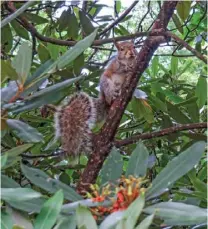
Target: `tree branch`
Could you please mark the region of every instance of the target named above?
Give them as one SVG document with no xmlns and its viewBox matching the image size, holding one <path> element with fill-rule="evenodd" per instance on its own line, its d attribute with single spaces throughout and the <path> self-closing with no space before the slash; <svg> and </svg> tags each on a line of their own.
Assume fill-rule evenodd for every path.
<svg viewBox="0 0 208 229">
<path fill-rule="evenodd" d="M 139 1 L 134 1 L 130 6 L 130 7 L 125 10 L 121 15 L 121 16 L 117 18 L 114 22 L 105 28 L 99 35 L 100 36 L 104 34 L 110 30 L 110 29 L 114 28 L 115 24 L 116 25 L 125 18 L 136 5 L 138 2 Z"/>
<path fill-rule="evenodd" d="M 206 64 L 207 64 L 207 58 L 200 53 L 189 45 L 188 43 L 181 39 L 177 36 L 174 34 L 170 32 L 166 32 L 167 36 L 168 36 L 175 40 L 175 41 L 183 46 L 192 53 Z"/>
<path fill-rule="evenodd" d="M 13 14 L 4 19 L 1 23 L 0 28 L 2 28 L 13 20 L 21 14 L 28 8 L 33 4 L 33 1 L 29 1 L 26 3 L 20 8 L 14 12 L 13 13 Z M 10 4 L 9 1 L 8 4 Z"/>
<path fill-rule="evenodd" d="M 164 42 L 165 38 L 162 36 L 154 36 L 156 37 L 149 36 L 145 41 L 143 46 L 140 51 L 137 57 L 137 66 L 135 66 L 135 69 L 126 76 L 126 80 L 122 88 L 121 95 L 114 102 L 111 107 L 106 121 L 99 134 L 95 136 L 93 144 L 94 148 L 93 152 L 90 156 L 88 163 L 82 175 L 76 190 L 81 193 L 85 193 L 88 189 L 90 184 L 95 182 L 101 168 L 106 158 L 109 154 L 113 144 L 115 135 L 121 119 L 125 109 L 131 99 L 131 98 L 139 80 L 147 67 L 154 53 L 160 44 Z M 165 1 L 156 20 L 153 26 L 152 32 L 155 30 L 164 32 L 173 13 L 176 5 L 178 1 Z"/>
<path fill-rule="evenodd" d="M 145 133 L 138 135 L 133 136 L 129 138 L 123 140 L 119 140 L 115 141 L 115 146 L 118 147 L 119 147 L 135 143 L 136 142 L 141 139 L 143 140 L 145 139 L 149 139 L 158 137 L 162 137 L 166 135 L 169 135 L 176 132 L 187 130 L 196 129 L 200 129 L 207 128 L 207 123 L 205 122 L 201 123 L 194 123 L 179 125 L 168 128 L 162 129 L 162 130 L 149 133 Z"/>
<path fill-rule="evenodd" d="M 44 36 L 38 32 L 34 26 L 30 23 L 29 23 L 25 17 L 21 16 L 17 17 L 20 19 L 21 23 L 22 26 L 37 38 L 42 41 L 45 42 L 51 43 L 56 45 L 65 46 L 74 46 L 77 42 L 78 41 L 74 41 L 62 40 L 58 39 Z M 124 41 L 129 39 L 133 39 L 139 37 L 149 36 L 149 35 L 153 36 L 157 36 L 159 35 L 158 32 L 154 33 L 155 32 L 146 31 L 148 32 L 139 32 L 132 34 L 127 35 L 113 38 L 111 38 L 96 40 L 92 43 L 92 46 L 101 45 L 114 42 L 115 41 Z M 7 2 L 7 7 L 9 11 L 13 13 L 16 12 L 16 9 L 13 3 L 11 1 L 9 5 Z"/>
</svg>

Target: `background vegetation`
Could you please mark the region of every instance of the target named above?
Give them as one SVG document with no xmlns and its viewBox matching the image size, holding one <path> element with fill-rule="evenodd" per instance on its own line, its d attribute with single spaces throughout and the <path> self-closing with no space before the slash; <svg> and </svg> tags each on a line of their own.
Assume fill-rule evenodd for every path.
<svg viewBox="0 0 208 229">
<path fill-rule="evenodd" d="M 136 90 L 123 115 L 115 136 L 114 147 L 97 175 L 96 184 L 83 196 L 76 191 L 77 185 L 85 169 L 90 169 L 88 162 L 89 155 L 76 158 L 63 158 L 60 153 L 60 142 L 54 142 L 54 111 L 47 104 L 57 105 L 69 95 L 81 90 L 93 97 L 98 97 L 98 82 L 104 68 L 116 51 L 113 42 L 114 36 L 119 41 L 133 39 L 139 52 L 162 7 L 162 1 L 143 1 L 128 3 L 124 1 L 108 2 L 92 1 L 1 1 L 1 15 L 2 19 L 1 30 L 1 150 L 1 191 L 2 205 L 1 228 L 54 228 L 58 229 L 73 228 L 117 228 L 206 228 L 207 179 L 206 175 L 207 163 L 205 152 L 207 112 L 207 68 L 205 56 L 207 52 L 207 1 L 179 1 L 167 27 L 172 39 L 160 45 L 143 73 Z"/>
</svg>

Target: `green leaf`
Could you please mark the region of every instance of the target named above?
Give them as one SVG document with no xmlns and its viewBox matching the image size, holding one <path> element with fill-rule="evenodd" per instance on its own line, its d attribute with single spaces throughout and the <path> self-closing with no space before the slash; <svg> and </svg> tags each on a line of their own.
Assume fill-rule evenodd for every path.
<svg viewBox="0 0 208 229">
<path fill-rule="evenodd" d="M 8 154 L 6 154 L 0 157 L 1 163 L 1 168 L 0 169 L 3 169 L 7 162 L 8 156 Z"/>
<path fill-rule="evenodd" d="M 11 65 L 11 62 L 8 60 L 1 60 L 1 79 L 3 83 L 6 79 L 10 78 L 9 79 L 13 80 L 17 80 L 18 76 L 15 70 Z"/>
<path fill-rule="evenodd" d="M 71 201 L 75 201 L 80 200 L 83 198 L 78 194 L 70 187 L 63 183 L 58 180 L 52 178 L 42 171 L 38 169 L 31 168 L 25 165 L 21 164 L 21 169 L 24 174 L 32 183 L 45 190 L 51 193 L 54 193 L 62 188 L 64 195 L 65 198 Z"/>
<path fill-rule="evenodd" d="M 191 182 L 196 190 L 197 191 L 202 192 L 204 197 L 206 198 L 207 192 L 207 185 L 202 181 L 196 177 L 196 172 L 195 174 L 194 170 L 191 170 L 188 174 L 188 176 Z"/>
<path fill-rule="evenodd" d="M 5 175 L 1 174 L 1 187 L 4 188 L 17 188 L 21 186 L 15 181 L 9 177 Z"/>
<path fill-rule="evenodd" d="M 12 215 L 6 212 L 2 211 L 1 212 L 1 229 L 12 229 L 13 225 Z"/>
<path fill-rule="evenodd" d="M 27 40 L 29 40 L 29 36 L 27 30 L 22 26 L 15 20 L 14 19 L 11 23 L 12 27 L 13 27 L 17 35 Z"/>
<path fill-rule="evenodd" d="M 123 224 L 124 228 L 133 229 L 135 229 L 134 228 L 141 213 L 143 209 L 145 202 L 144 194 L 142 193 L 140 193 L 140 196 L 132 203 L 130 205 L 124 213 L 123 218 L 126 221 L 123 221 Z"/>
<path fill-rule="evenodd" d="M 65 68 L 68 64 L 74 60 L 90 46 L 94 40 L 97 32 L 97 30 L 96 29 L 93 33 L 86 37 L 82 40 L 76 43 L 76 45 L 67 51 L 60 57 L 54 62 L 50 65 L 47 65 L 46 69 L 42 71 L 39 70 L 41 73 L 31 82 L 27 84 L 27 88 L 31 87 L 39 81 L 43 79 L 45 79 L 51 74 L 57 71 L 57 70 Z"/>
<path fill-rule="evenodd" d="M 153 214 L 149 216 L 144 219 L 135 229 L 148 229 L 152 222 L 154 217 L 154 214 Z"/>
<path fill-rule="evenodd" d="M 157 176 L 153 181 L 152 183 L 152 187 L 149 188 L 147 192 L 146 196 L 149 197 L 153 196 L 162 190 L 168 187 L 174 183 L 177 180 L 184 175 L 189 171 L 198 163 L 204 152 L 205 146 L 205 142 L 197 142 L 183 152 L 172 160 L 167 165 Z"/>
<path fill-rule="evenodd" d="M 177 76 L 176 75 L 178 71 L 178 57 L 176 57 L 172 56 L 171 61 L 171 72 L 173 76 Z"/>
<path fill-rule="evenodd" d="M 119 211 L 115 212 L 106 217 L 100 225 L 99 229 L 109 229 L 116 228 L 112 226 L 114 226 L 121 220 L 122 220 L 124 213 L 124 211 Z"/>
<path fill-rule="evenodd" d="M 44 45 L 41 43 L 40 43 L 37 50 L 38 52 L 39 57 L 42 63 L 44 63 L 48 60 L 50 59 L 50 54 L 48 50 L 45 45 Z"/>
<path fill-rule="evenodd" d="M 183 27 L 181 22 L 180 21 L 180 20 L 176 14 L 173 14 L 172 17 L 174 23 L 176 27 L 181 34 L 183 34 Z"/>
<path fill-rule="evenodd" d="M 21 205 L 20 203 L 17 199 L 17 201 L 7 201 L 9 204 L 10 205 L 14 208 L 22 211 L 30 213 L 32 212 L 39 213 L 43 204 L 44 204 L 45 200 L 45 199 L 41 197 L 42 198 L 37 198 L 24 201 L 21 201 Z"/>
<path fill-rule="evenodd" d="M 91 199 L 84 199 L 86 200 L 82 200 L 66 204 L 63 205 L 62 208 L 61 212 L 63 213 L 67 213 L 74 212 L 74 209 L 75 211 L 77 207 L 82 206 L 89 207 L 106 206 L 111 206 L 112 204 L 112 202 L 111 202 L 107 200 L 106 200 L 102 202 L 96 202 Z"/>
<path fill-rule="evenodd" d="M 80 11 L 79 12 L 79 16 L 82 27 L 85 34 L 87 35 L 91 33 L 95 30 L 94 25 L 93 27 L 92 23 L 88 17 L 85 13 L 86 12 Z"/>
<path fill-rule="evenodd" d="M 28 13 L 23 13 L 22 16 L 26 17 L 28 20 L 32 22 L 32 23 L 37 25 L 47 23 L 48 21 L 47 19 L 40 16 L 39 15 L 27 12 Z"/>
<path fill-rule="evenodd" d="M 143 144 L 141 140 L 137 145 L 135 149 L 131 155 L 128 165 L 126 173 L 126 176 L 132 175 L 136 177 L 141 177 L 145 176 L 147 168 L 148 162 L 149 153 L 147 149 L 144 144 Z"/>
<path fill-rule="evenodd" d="M 23 144 L 25 145 L 21 145 L 13 148 L 5 152 L 4 154 L 8 155 L 8 158 L 6 163 L 5 168 L 7 168 L 11 166 L 18 160 L 20 160 L 19 156 L 18 158 L 19 155 L 27 150 L 33 146 L 33 144 Z"/>
<path fill-rule="evenodd" d="M 39 214 L 35 220 L 34 225 L 34 229 L 51 229 L 55 223 L 58 216 L 61 210 L 62 205 L 63 201 L 63 194 L 62 190 L 59 190 L 56 194 L 44 203 L 44 204 Z"/>
<path fill-rule="evenodd" d="M 58 21 L 59 29 L 59 30 L 63 31 L 67 26 L 70 22 L 69 21 L 69 16 L 71 12 L 71 10 L 69 7 L 68 10 L 64 10 L 61 15 Z"/>
<path fill-rule="evenodd" d="M 171 117 L 178 123 L 184 124 L 189 123 L 190 123 L 193 121 L 189 119 L 176 105 L 172 105 L 171 103 L 167 102 L 166 105 L 167 103 L 168 112 L 170 117 Z"/>
<path fill-rule="evenodd" d="M 29 110 L 37 108 L 43 105 L 53 103 L 58 101 L 61 99 L 62 99 L 69 94 L 69 92 L 68 88 L 74 83 L 79 81 L 80 80 L 85 78 L 87 76 L 83 75 L 82 76 L 67 80 L 64 81 L 53 85 L 35 93 L 31 96 L 25 98 L 24 103 L 20 104 L 18 105 L 20 106 L 15 106 L 7 109 L 14 113 L 18 113 Z"/>
<path fill-rule="evenodd" d="M 121 2 L 122 1 L 118 0 L 116 1 L 115 2 L 115 8 L 118 15 L 121 9 Z"/>
<path fill-rule="evenodd" d="M 122 173 L 123 161 L 122 157 L 117 149 L 113 148 L 113 149 L 107 159 L 100 173 L 101 180 L 101 184 L 103 184 L 107 182 L 111 182 L 115 181 L 120 178 L 120 177 Z"/>
<path fill-rule="evenodd" d="M 147 102 L 147 101 L 143 99 L 139 99 L 133 98 L 131 103 L 132 107 L 132 109 L 137 119 L 139 119 L 144 118 L 148 123 L 152 123 L 154 120 L 154 118 L 152 110 L 150 106 Z"/>
<path fill-rule="evenodd" d="M 12 66 L 16 71 L 19 77 L 19 79 L 22 85 L 24 84 L 29 74 L 31 66 L 32 58 L 32 49 L 28 42 L 24 42 L 20 47 L 17 54 L 14 58 L 12 62 Z"/>
<path fill-rule="evenodd" d="M 148 97 L 149 99 L 152 103 L 151 105 L 154 105 L 157 110 L 160 110 L 164 112 L 167 112 L 167 107 L 165 103 L 163 102 L 157 97 L 153 95 L 151 95 Z"/>
<path fill-rule="evenodd" d="M 76 210 L 76 217 L 78 229 L 97 229 L 97 227 L 96 222 L 91 213 L 87 208 L 83 206 L 79 206 Z"/>
<path fill-rule="evenodd" d="M 155 56 L 152 61 L 152 65 L 151 69 L 152 71 L 153 77 L 156 77 L 157 73 L 159 69 L 159 65 L 157 64 L 159 64 L 159 60 L 158 56 Z"/>
<path fill-rule="evenodd" d="M 203 77 L 199 77 L 196 87 L 195 94 L 198 98 L 197 103 L 200 110 L 206 102 L 207 100 L 207 79 Z"/>
<path fill-rule="evenodd" d="M 1 188 L 1 198 L 6 201 L 19 201 L 19 202 L 32 199 L 37 198 L 41 196 L 41 194 L 31 189 L 27 188 Z"/>
<path fill-rule="evenodd" d="M 207 220 L 207 210 L 196 206 L 177 202 L 163 202 L 148 207 L 144 209 L 144 212 L 150 214 L 154 213 L 154 214 L 164 220 L 164 224 L 169 225 L 179 226 L 200 224 L 201 223 L 205 223 Z"/>
<path fill-rule="evenodd" d="M 83 53 L 77 57 L 74 61 L 73 69 L 76 76 L 77 75 L 81 74 L 82 69 L 84 65 L 84 57 Z"/>
<path fill-rule="evenodd" d="M 7 25 L 2 28 L 1 33 L 1 44 L 4 48 L 5 52 L 9 52 L 11 50 L 13 42 L 13 38 L 10 26 L 8 23 Z"/>
<path fill-rule="evenodd" d="M 183 22 L 188 18 L 190 12 L 191 6 L 191 2 L 193 1 L 188 0 L 190 1 L 186 0 L 188 1 L 180 1 L 178 2 L 176 7 L 178 15 L 179 15 Z"/>
<path fill-rule="evenodd" d="M 7 119 L 7 123 L 9 127 L 17 132 L 18 133 L 16 133 L 19 138 L 25 142 L 39 142 L 43 141 L 43 137 L 42 134 L 37 131 L 38 130 L 21 121 L 13 119 Z"/>
<path fill-rule="evenodd" d="M 72 11 L 70 15 L 69 15 L 67 27 L 67 36 L 72 39 L 77 39 L 79 30 L 79 25 L 76 17 L 74 13 Z"/>
<path fill-rule="evenodd" d="M 71 215 L 73 216 L 62 217 L 59 219 L 55 227 L 53 228 L 56 229 L 76 229 L 76 219 L 75 215 Z"/>
</svg>

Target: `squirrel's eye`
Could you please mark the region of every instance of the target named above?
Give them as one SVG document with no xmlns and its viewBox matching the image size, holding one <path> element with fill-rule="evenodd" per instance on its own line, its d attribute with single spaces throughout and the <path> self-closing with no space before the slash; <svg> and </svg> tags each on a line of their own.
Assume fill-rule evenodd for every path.
<svg viewBox="0 0 208 229">
<path fill-rule="evenodd" d="M 120 47 L 120 51 L 123 51 L 125 49 L 122 47 Z"/>
</svg>

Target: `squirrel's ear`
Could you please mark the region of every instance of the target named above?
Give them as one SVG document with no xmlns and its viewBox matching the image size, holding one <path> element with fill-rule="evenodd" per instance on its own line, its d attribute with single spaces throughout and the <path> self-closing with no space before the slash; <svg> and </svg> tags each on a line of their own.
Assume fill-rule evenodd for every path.
<svg viewBox="0 0 208 229">
<path fill-rule="evenodd" d="M 114 40 L 114 44 L 119 51 L 120 45 L 120 44 Z"/>
</svg>

